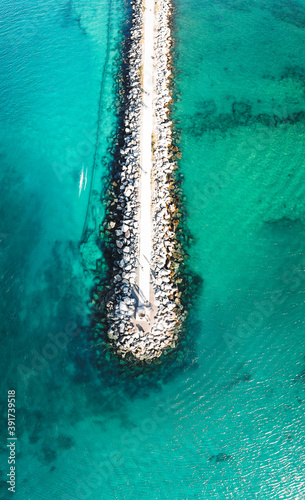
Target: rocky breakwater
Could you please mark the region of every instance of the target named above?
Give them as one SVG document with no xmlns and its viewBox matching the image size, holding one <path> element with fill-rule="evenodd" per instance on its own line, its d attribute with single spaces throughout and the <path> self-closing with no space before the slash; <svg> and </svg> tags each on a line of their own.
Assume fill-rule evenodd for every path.
<svg viewBox="0 0 305 500">
<path fill-rule="evenodd" d="M 108 338 L 116 352 L 123 357 L 146 361 L 160 357 L 162 353 L 176 346 L 185 314 L 181 304 L 181 279 L 179 269 L 184 254 L 177 238 L 180 214 L 177 205 L 177 193 L 174 176 L 176 164 L 172 155 L 172 135 L 169 106 L 171 99 L 170 81 L 171 73 L 171 37 L 170 26 L 171 6 L 168 0 L 158 0 L 153 4 L 154 30 L 153 119 L 154 123 L 151 149 L 152 163 L 150 212 L 152 229 L 152 255 L 148 256 L 150 261 L 150 298 L 143 309 L 143 302 L 138 284 L 139 270 L 139 225 L 141 209 L 140 199 L 141 179 L 141 134 L 144 92 L 143 85 L 143 17 L 145 2 L 141 0 L 134 0 L 132 4 L 133 20 L 130 32 L 130 45 L 127 57 L 128 68 L 125 85 L 124 143 L 120 151 L 119 168 L 114 185 L 115 197 L 111 204 L 111 217 L 107 224 L 107 229 L 115 235 L 115 247 L 113 251 L 113 265 L 110 288 L 110 292 L 107 297 L 106 310 L 108 329 Z"/>
</svg>

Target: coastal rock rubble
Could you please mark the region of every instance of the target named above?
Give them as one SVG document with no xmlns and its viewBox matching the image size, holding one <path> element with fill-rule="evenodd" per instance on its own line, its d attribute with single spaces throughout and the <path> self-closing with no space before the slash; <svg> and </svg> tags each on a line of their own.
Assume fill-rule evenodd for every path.
<svg viewBox="0 0 305 500">
<path fill-rule="evenodd" d="M 155 6 L 154 65 L 154 132 L 153 139 L 152 206 L 151 210 L 153 234 L 153 254 L 151 258 L 151 276 L 152 298 L 149 315 L 141 320 L 137 313 L 138 296 L 137 283 L 137 275 L 139 263 L 139 216 L 140 148 L 140 125 L 143 102 L 142 48 L 143 36 L 143 0 L 134 0 L 132 4 L 133 16 L 128 57 L 127 91 L 124 121 L 124 144 L 120 152 L 120 177 L 116 182 L 116 198 L 112 208 L 113 217 L 106 228 L 115 233 L 115 258 L 112 273 L 112 286 L 106 305 L 109 340 L 117 353 L 124 357 L 128 354 L 143 362 L 160 356 L 163 352 L 176 346 L 183 319 L 185 315 L 181 303 L 181 294 L 177 272 L 183 255 L 177 237 L 180 216 L 175 199 L 174 173 L 176 166 L 172 153 L 172 133 L 168 107 L 172 98 L 170 88 L 171 66 L 171 34 L 170 27 L 171 5 L 168 0 L 156 0 Z"/>
</svg>

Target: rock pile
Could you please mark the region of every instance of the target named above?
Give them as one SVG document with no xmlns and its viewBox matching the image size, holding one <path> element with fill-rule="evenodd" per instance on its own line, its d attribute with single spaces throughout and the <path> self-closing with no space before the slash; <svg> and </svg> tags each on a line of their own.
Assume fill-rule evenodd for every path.
<svg viewBox="0 0 305 500">
<path fill-rule="evenodd" d="M 124 145 L 120 152 L 120 178 L 116 186 L 119 194 L 114 201 L 115 211 L 113 219 L 109 223 L 108 228 L 115 232 L 116 240 L 115 259 L 113 269 L 113 283 L 111 295 L 106 305 L 109 328 L 108 336 L 117 353 L 125 357 L 127 353 L 140 360 L 148 360 L 160 356 L 164 350 L 175 347 L 177 341 L 183 315 L 176 275 L 179 264 L 180 251 L 176 236 L 176 229 L 179 224 L 179 216 L 176 205 L 172 197 L 173 189 L 173 173 L 176 167 L 171 155 L 172 134 L 168 108 L 171 98 L 169 83 L 170 73 L 170 58 L 171 36 L 169 24 L 171 9 L 170 0 L 156 0 L 156 13 L 154 57 L 155 68 L 154 109 L 155 125 L 154 134 L 152 219 L 153 225 L 153 254 L 151 258 L 153 306 L 153 319 L 145 329 L 137 321 L 136 308 L 138 302 L 137 287 L 137 275 L 139 248 L 139 220 L 140 136 L 141 109 L 143 104 L 142 71 L 143 6 L 142 0 L 133 0 L 132 4 L 133 16 L 128 57 L 127 94 L 124 122 Z"/>
</svg>

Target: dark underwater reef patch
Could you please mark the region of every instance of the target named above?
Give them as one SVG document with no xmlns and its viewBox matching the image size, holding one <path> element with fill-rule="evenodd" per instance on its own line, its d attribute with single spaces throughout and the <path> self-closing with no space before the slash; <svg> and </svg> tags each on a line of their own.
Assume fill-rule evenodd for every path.
<svg viewBox="0 0 305 500">
<path fill-rule="evenodd" d="M 279 81 L 281 81 L 287 79 L 291 79 L 300 83 L 301 83 L 305 90 L 305 70 L 303 67 L 296 65 L 292 65 L 294 66 L 286 66 L 282 74 L 279 79 Z"/>
<path fill-rule="evenodd" d="M 57 452 L 46 443 L 42 446 L 41 451 L 41 452 L 39 456 L 40 457 L 39 460 L 44 463 L 46 464 L 50 464 L 56 460 L 57 458 Z"/>
<path fill-rule="evenodd" d="M 303 88 L 304 92 L 303 96 L 305 97 L 305 70 L 302 66 L 296 65 L 287 65 L 279 75 L 277 75 L 266 73 L 262 75 L 262 79 L 271 81 L 284 82 L 287 80 L 293 82 Z M 274 101 L 274 99 L 271 100 Z"/>
<path fill-rule="evenodd" d="M 239 384 L 244 383 L 250 382 L 252 380 L 252 376 L 250 373 L 246 372 L 238 376 L 229 383 L 226 387 L 229 390 L 233 388 Z"/>
<path fill-rule="evenodd" d="M 59 448 L 65 450 L 67 450 L 71 448 L 75 445 L 75 441 L 74 440 L 71 436 L 63 434 L 60 434 L 57 438 L 57 443 Z"/>
<path fill-rule="evenodd" d="M 195 137 L 199 137 L 208 132 L 213 131 L 219 131 L 224 134 L 232 130 L 245 126 L 251 126 L 257 124 L 262 124 L 269 128 L 273 128 L 283 124 L 289 125 L 293 125 L 297 123 L 301 123 L 305 124 L 305 110 L 300 111 L 287 114 L 283 112 L 277 111 L 271 114 L 266 113 L 252 114 L 252 107 L 249 103 L 243 102 L 232 102 L 231 113 L 221 113 L 217 114 L 216 107 L 212 101 L 204 101 L 198 103 L 198 110 L 192 115 L 188 115 L 184 117 L 184 129 L 190 134 Z"/>
<path fill-rule="evenodd" d="M 232 456 L 225 453 L 218 453 L 217 455 L 213 455 L 209 457 L 208 461 L 213 464 L 218 464 L 226 462 L 231 458 L 232 458 Z"/>
<path fill-rule="evenodd" d="M 230 113 L 217 113 L 217 103 L 213 100 L 198 100 L 196 103 L 196 112 L 192 115 L 188 115 L 184 116 L 184 129 L 194 137 L 198 137 L 210 131 L 218 131 L 225 133 L 243 126 L 251 126 L 255 124 L 262 124 L 269 128 L 273 128 L 283 124 L 292 125 L 298 123 L 305 123 L 305 105 L 299 104 L 299 111 L 289 112 L 285 103 L 278 105 L 274 99 L 270 104 L 271 112 L 254 114 L 252 110 L 252 103 L 243 101 L 232 101 Z M 297 65 L 285 66 L 279 77 L 266 74 L 263 78 L 280 82 L 293 81 L 303 93 L 304 100 L 305 98 L 305 69 Z"/>
<path fill-rule="evenodd" d="M 305 28 L 305 7 L 299 2 L 288 0 L 282 0 L 279 2 L 275 2 L 277 1 L 271 3 L 270 10 L 272 14 L 276 19 L 294 26 L 298 28 Z"/>
<path fill-rule="evenodd" d="M 305 100 L 305 68 L 301 66 L 297 65 L 287 65 L 282 71 L 279 75 L 265 74 L 262 77 L 263 79 L 278 83 L 284 86 L 283 90 L 285 91 L 285 86 L 290 89 L 293 84 L 295 88 L 294 92 L 290 90 L 289 94 L 281 104 L 277 104 L 275 99 L 273 97 L 271 101 L 271 106 L 274 111 L 276 116 L 282 117 L 289 116 L 288 107 L 285 101 L 288 96 L 289 102 L 294 104 L 292 105 L 302 108 L 302 104 Z"/>
<path fill-rule="evenodd" d="M 217 0 L 213 2 L 213 6 L 214 6 L 216 12 L 222 12 L 226 9 L 228 10 L 239 11 L 250 12 L 252 7 L 248 4 L 250 3 L 245 0 Z"/>
<path fill-rule="evenodd" d="M 84 36 L 87 34 L 86 29 L 82 26 L 81 16 L 76 13 L 75 10 L 72 0 L 69 0 L 61 7 L 60 12 L 61 16 L 62 16 L 61 20 L 61 24 L 64 28 L 68 28 L 72 26 L 77 26 Z"/>
<path fill-rule="evenodd" d="M 284 216 L 277 219 L 273 219 L 262 221 L 266 224 L 272 225 L 274 227 L 281 230 L 283 229 L 287 229 L 291 228 L 297 224 L 302 224 L 302 222 L 300 218 L 296 217 L 295 219 Z"/>
</svg>

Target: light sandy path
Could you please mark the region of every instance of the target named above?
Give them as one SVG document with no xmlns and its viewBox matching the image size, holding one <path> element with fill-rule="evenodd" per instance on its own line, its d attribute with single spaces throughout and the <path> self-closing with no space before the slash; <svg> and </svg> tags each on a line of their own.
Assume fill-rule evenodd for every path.
<svg viewBox="0 0 305 500">
<path fill-rule="evenodd" d="M 153 66 L 154 44 L 154 0 L 145 0 L 143 20 L 144 27 L 143 53 L 143 100 L 142 117 L 140 139 L 141 158 L 140 165 L 140 190 L 139 195 L 140 199 L 139 224 L 139 259 L 138 282 L 140 299 L 139 304 L 140 309 L 146 303 L 150 302 L 151 296 L 150 294 L 151 290 L 150 282 L 151 274 L 151 267 L 150 263 L 152 252 L 152 227 L 151 214 L 152 192 L 151 178 L 152 166 L 152 143 L 153 121 Z"/>
</svg>

